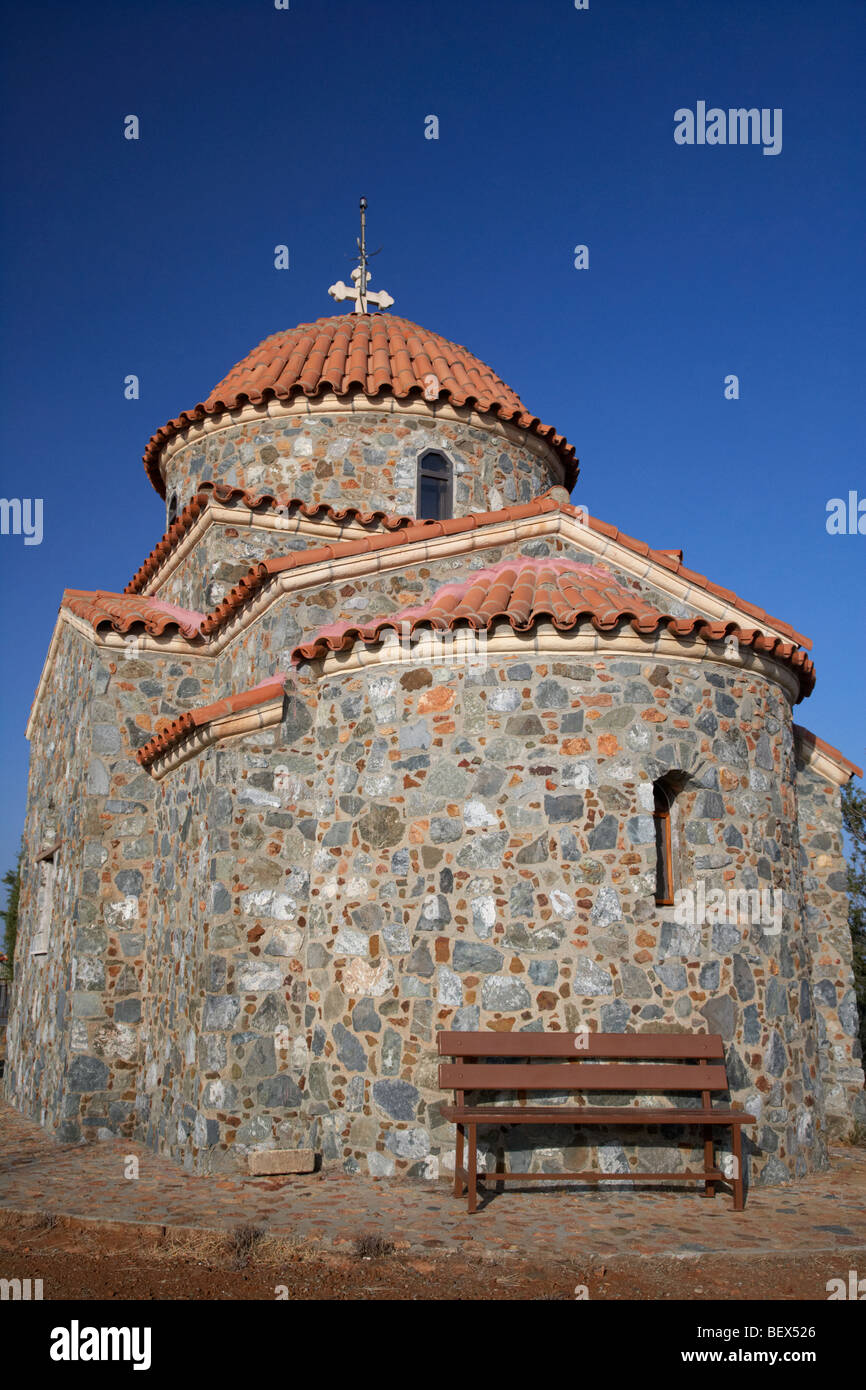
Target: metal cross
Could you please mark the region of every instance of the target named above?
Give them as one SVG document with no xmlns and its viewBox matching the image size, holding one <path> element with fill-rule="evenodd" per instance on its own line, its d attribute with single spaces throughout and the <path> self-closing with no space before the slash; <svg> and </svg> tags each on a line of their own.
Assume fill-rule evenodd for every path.
<svg viewBox="0 0 866 1390">
<path fill-rule="evenodd" d="M 368 312 L 368 302 L 381 309 L 387 308 L 394 303 L 394 299 L 385 291 L 368 291 L 367 286 L 372 274 L 367 268 L 368 254 L 366 248 L 366 218 L 367 200 L 364 196 L 360 200 L 361 226 L 361 236 L 357 240 L 359 251 L 359 265 L 351 272 L 352 286 L 347 286 L 342 280 L 329 287 L 328 294 L 337 301 L 352 300 L 354 304 L 353 312 L 363 314 Z M 370 254 L 376 255 L 378 251 Z"/>
</svg>

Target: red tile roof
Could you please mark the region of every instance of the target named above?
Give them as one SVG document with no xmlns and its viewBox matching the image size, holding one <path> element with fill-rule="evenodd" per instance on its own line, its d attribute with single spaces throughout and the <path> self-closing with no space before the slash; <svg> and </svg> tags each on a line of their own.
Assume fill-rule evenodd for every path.
<svg viewBox="0 0 866 1390">
<path fill-rule="evenodd" d="M 400 631 L 405 622 L 410 632 L 419 627 L 444 630 L 461 625 L 487 630 L 497 619 L 506 619 L 515 631 L 528 631 L 539 621 L 550 620 L 558 630 L 569 631 L 587 621 L 599 632 L 614 632 L 623 621 L 639 634 L 653 634 L 661 627 L 677 637 L 697 636 L 707 641 L 721 641 L 733 634 L 739 643 L 786 664 L 798 675 L 801 699 L 814 688 L 814 663 L 795 645 L 752 629 L 742 629 L 734 621 L 714 622 L 702 616 L 683 618 L 665 614 L 620 584 L 609 570 L 601 566 L 583 564 L 564 557 L 536 558 L 517 556 L 477 572 L 466 580 L 445 584 L 425 603 L 361 625 L 344 621 L 322 628 L 311 642 L 299 645 L 292 654 L 293 662 L 314 660 L 330 652 L 347 650 L 359 641 L 369 645 L 381 641 L 385 629 Z"/>
<path fill-rule="evenodd" d="M 207 481 L 200 483 L 198 493 L 185 506 L 140 567 L 124 590 L 126 594 L 140 593 L 163 563 L 193 526 L 212 498 L 223 504 L 237 504 L 252 511 L 281 511 L 288 516 L 300 515 L 309 520 L 383 527 L 390 531 L 417 524 L 413 517 L 391 514 L 381 510 L 366 511 L 350 506 L 340 509 L 325 503 L 307 503 L 296 497 L 281 497 L 268 493 L 255 493 L 238 487 Z"/>
<path fill-rule="evenodd" d="M 164 444 L 192 423 L 250 403 L 257 404 L 271 399 L 290 400 L 297 395 L 313 397 L 330 391 L 340 396 L 358 392 L 374 398 L 382 392 L 403 400 L 413 396 L 425 399 L 431 374 L 438 379 L 437 399 L 491 413 L 547 440 L 565 464 L 567 487 L 573 487 L 579 472 L 574 447 L 525 409 L 517 394 L 471 352 L 401 317 L 386 313 L 348 314 L 324 318 L 269 336 L 237 364 L 203 402 L 172 420 L 153 435 L 143 457 L 148 476 L 161 497 L 166 494 L 158 462 Z"/>
<path fill-rule="evenodd" d="M 393 529 L 351 539 L 316 546 L 257 563 L 211 612 L 205 615 L 152 598 L 141 598 L 137 595 L 67 590 L 63 604 L 96 626 L 107 625 L 125 633 L 138 623 L 151 633 L 165 632 L 172 625 L 186 637 L 209 637 L 220 631 L 277 575 L 288 570 L 431 539 L 559 511 L 579 519 L 592 530 L 661 565 L 690 585 L 721 598 L 764 624 L 772 625 L 791 639 L 791 652 L 798 645 L 810 648 L 812 642 L 785 623 L 682 565 L 670 552 L 654 550 L 547 493 L 530 503 L 438 522 L 387 518 Z M 758 634 L 754 644 L 761 651 L 788 649 L 788 644 Z M 162 559 L 179 541 L 168 533 L 162 551 Z M 810 673 L 809 691 L 814 685 L 814 667 L 810 661 L 802 669 Z M 729 621 L 726 631 L 741 634 L 746 630 Z M 316 504 L 303 504 L 308 514 L 316 515 Z M 361 518 L 376 518 L 376 513 L 356 514 Z M 792 664 L 800 666 L 801 652 Z M 709 623 L 706 617 L 694 621 Z"/>
<path fill-rule="evenodd" d="M 136 758 L 143 767 L 148 768 L 160 757 L 183 742 L 187 737 L 198 729 L 219 718 L 248 709 L 269 701 L 284 693 L 286 674 L 278 673 L 252 688 L 209 705 L 185 713 L 164 727 L 136 752 Z"/>
<path fill-rule="evenodd" d="M 793 727 L 795 735 L 803 745 L 819 750 L 839 766 L 841 770 L 848 773 L 849 777 L 854 776 L 863 777 L 863 770 L 844 756 L 840 751 L 804 727 L 795 723 Z"/>
<path fill-rule="evenodd" d="M 759 622 L 774 626 L 798 645 L 811 648 L 811 641 L 781 620 L 769 616 L 765 611 L 686 567 L 668 552 L 655 550 L 549 494 L 545 494 L 529 503 L 509 506 L 493 512 L 479 513 L 437 522 L 416 522 L 387 534 L 378 534 L 326 544 L 260 562 L 250 570 L 207 617 L 202 631 L 211 634 L 223 626 L 279 573 L 300 566 L 328 561 L 356 554 L 370 553 L 437 537 L 455 535 L 489 526 L 526 519 L 558 511 L 577 519 L 597 533 L 662 566 L 690 585 L 700 588 L 745 612 Z"/>
<path fill-rule="evenodd" d="M 89 591 L 66 589 L 64 593 L 61 605 L 93 626 L 94 631 L 106 626 L 123 635 L 140 626 L 150 635 L 160 635 L 172 628 L 189 639 L 200 636 L 205 615 L 197 611 L 185 609 L 157 598 L 144 598 L 102 591 Z"/>
</svg>

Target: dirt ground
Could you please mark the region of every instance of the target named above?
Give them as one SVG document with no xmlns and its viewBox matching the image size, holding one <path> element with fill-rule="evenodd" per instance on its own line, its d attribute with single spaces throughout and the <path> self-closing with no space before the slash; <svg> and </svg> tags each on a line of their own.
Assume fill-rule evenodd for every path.
<svg viewBox="0 0 866 1390">
<path fill-rule="evenodd" d="M 572 1300 L 579 1296 L 597 1300 L 827 1300 L 826 1281 L 840 1275 L 841 1254 L 699 1255 L 682 1258 L 623 1255 L 601 1262 L 528 1260 L 517 1254 L 470 1260 L 457 1251 L 420 1258 L 395 1249 L 377 1249 L 378 1238 L 359 1233 L 349 1238 L 345 1255 L 317 1250 L 315 1244 L 262 1235 L 252 1227 L 237 1227 L 226 1235 L 209 1231 L 171 1235 L 160 1240 L 127 1230 L 77 1229 L 54 1217 L 18 1218 L 7 1214 L 0 1225 L 0 1270 L 5 1278 L 42 1278 L 44 1300 L 273 1300 L 414 1301 L 447 1300 Z"/>
</svg>

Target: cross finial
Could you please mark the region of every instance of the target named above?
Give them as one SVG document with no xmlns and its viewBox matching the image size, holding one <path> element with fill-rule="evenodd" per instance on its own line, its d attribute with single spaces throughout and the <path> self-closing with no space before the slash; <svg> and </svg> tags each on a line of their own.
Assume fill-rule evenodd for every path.
<svg viewBox="0 0 866 1390">
<path fill-rule="evenodd" d="M 368 302 L 384 310 L 395 302 L 385 290 L 370 291 L 366 288 L 372 275 L 367 268 L 368 254 L 366 248 L 366 217 L 367 201 L 365 197 L 360 198 L 361 235 L 357 240 L 359 252 L 359 265 L 350 273 L 355 285 L 347 286 L 342 280 L 329 287 L 328 293 L 337 301 L 352 300 L 354 304 L 353 313 L 368 313 Z M 378 251 L 370 254 L 376 255 Z"/>
</svg>

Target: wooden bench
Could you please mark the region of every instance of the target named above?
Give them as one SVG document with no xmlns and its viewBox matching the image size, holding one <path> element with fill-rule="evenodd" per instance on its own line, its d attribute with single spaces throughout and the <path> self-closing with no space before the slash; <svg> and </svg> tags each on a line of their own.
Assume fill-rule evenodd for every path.
<svg viewBox="0 0 866 1390">
<path fill-rule="evenodd" d="M 744 1207 L 741 1132 L 742 1124 L 756 1123 L 756 1116 L 732 1108 L 713 1106 L 711 1093 L 728 1091 L 721 1035 L 654 1034 L 442 1032 L 438 1034 L 438 1055 L 459 1060 L 439 1064 L 439 1088 L 455 1091 L 455 1104 L 442 1107 L 442 1116 L 457 1125 L 454 1195 L 461 1196 L 467 1187 L 469 1213 L 476 1211 L 478 1177 L 497 1183 L 509 1181 L 548 1181 L 559 1177 L 592 1181 L 704 1181 L 706 1197 L 714 1196 L 716 1182 L 728 1181 L 714 1162 L 713 1129 L 722 1126 L 731 1128 L 734 1162 L 733 1209 L 740 1212 Z M 477 1128 L 517 1124 L 590 1126 L 695 1126 L 703 1128 L 704 1170 L 699 1172 L 659 1173 L 639 1172 L 521 1173 L 498 1171 L 489 1175 L 477 1173 Z M 692 1093 L 701 1100 L 691 1107 L 627 1106 L 500 1104 L 467 1104 L 466 1092 L 518 1092 L 518 1101 L 526 1101 L 526 1091 L 564 1092 L 643 1092 L 655 1095 Z M 468 1167 L 464 1167 L 464 1138 L 468 1134 Z"/>
</svg>

